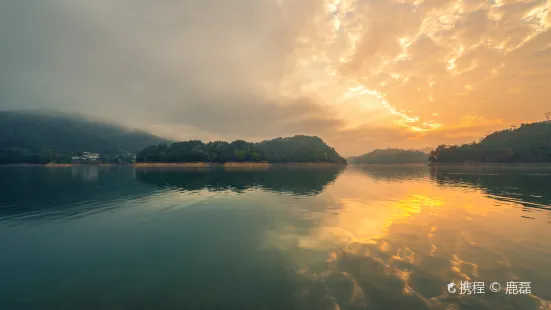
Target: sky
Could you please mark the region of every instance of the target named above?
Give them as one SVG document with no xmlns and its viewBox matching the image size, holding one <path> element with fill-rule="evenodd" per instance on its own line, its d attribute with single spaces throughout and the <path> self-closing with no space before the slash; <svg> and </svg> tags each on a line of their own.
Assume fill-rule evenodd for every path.
<svg viewBox="0 0 551 310">
<path fill-rule="evenodd" d="M 551 110 L 551 16 L 548 12 L 551 0 L 471 0 L 453 1 L 431 0 L 113 0 L 2 0 L 0 6 L 0 109 L 48 109 L 86 114 L 177 140 L 201 139 L 206 141 L 241 139 L 255 141 L 298 134 L 317 135 L 345 156 L 362 154 L 377 147 L 421 148 L 472 142 L 493 131 L 528 122 L 544 120 L 546 112 Z"/>
</svg>

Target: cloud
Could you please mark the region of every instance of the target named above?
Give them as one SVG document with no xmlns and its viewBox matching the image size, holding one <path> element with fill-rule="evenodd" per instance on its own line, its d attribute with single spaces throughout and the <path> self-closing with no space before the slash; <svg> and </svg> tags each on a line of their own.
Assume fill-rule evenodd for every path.
<svg viewBox="0 0 551 310">
<path fill-rule="evenodd" d="M 514 123 L 529 119 L 537 119 L 545 109 L 540 100 L 547 97 L 540 87 L 549 83 L 542 80 L 549 70 L 549 55 L 544 48 L 550 43 L 548 27 L 545 23 L 549 6 L 546 1 L 527 1 L 497 5 L 482 1 L 457 2 L 453 1 L 424 1 L 409 12 L 413 17 L 422 12 L 421 23 L 414 22 L 398 24 L 404 29 L 397 28 L 394 18 L 384 18 L 384 9 L 370 11 L 379 16 L 374 18 L 377 27 L 385 30 L 378 35 L 386 38 L 382 42 L 400 41 L 404 49 L 389 56 L 384 55 L 394 48 L 383 49 L 380 41 L 376 44 L 378 57 L 369 65 L 377 68 L 375 73 L 363 69 L 352 72 L 365 87 L 384 94 L 388 103 L 399 111 L 403 111 L 412 117 L 419 116 L 417 125 L 431 121 L 442 123 L 441 130 L 448 126 L 453 128 L 458 117 L 474 113 L 490 118 L 501 118 Z M 372 54 L 358 49 L 352 63 L 356 66 L 358 57 L 373 59 Z M 531 69 L 530 75 L 537 75 L 537 82 L 528 78 L 527 67 Z M 373 1 L 371 5 L 390 6 L 390 2 L 382 3 Z M 372 23 L 372 15 L 366 15 L 366 23 Z M 434 112 L 440 112 L 438 119 L 433 119 Z M 410 5 L 403 2 L 397 5 Z M 377 24 L 382 20 L 384 25 Z"/>
<path fill-rule="evenodd" d="M 218 134 L 261 136 L 285 134 L 302 131 L 313 132 L 319 128 L 333 128 L 337 122 L 323 109 L 323 103 L 315 104 L 297 95 L 281 96 L 276 89 L 285 73 L 288 55 L 293 51 L 295 30 L 309 26 L 297 17 L 309 15 L 305 5 L 291 4 L 281 8 L 274 1 L 218 1 L 214 2 L 194 1 L 159 1 L 152 3 L 141 1 L 98 1 L 94 2 L 53 0 L 46 5 L 39 1 L 19 2 L 14 1 L 6 3 L 0 17 L 3 31 L 1 40 L 5 53 L 0 61 L 9 74 L 2 81 L 2 90 L 9 95 L 2 104 L 9 108 L 28 106 L 45 107 L 72 110 L 98 115 L 136 126 L 147 126 L 152 123 L 183 124 Z"/>
<path fill-rule="evenodd" d="M 551 55 L 550 4 L 545 0 L 512 1 L 360 0 L 307 0 L 303 1 L 269 0 L 204 1 L 194 0 L 168 1 L 97 0 L 92 2 L 80 0 L 22 1 L 3 1 L 0 11 L 0 91 L 0 108 L 46 108 L 81 112 L 177 138 L 228 139 L 241 138 L 255 140 L 300 133 L 317 135 L 332 143 L 345 155 L 377 147 L 396 146 L 423 147 L 452 142 L 469 142 L 494 128 L 541 118 L 550 108 Z M 470 117 L 485 125 L 474 123 L 463 127 L 464 120 Z"/>
</svg>

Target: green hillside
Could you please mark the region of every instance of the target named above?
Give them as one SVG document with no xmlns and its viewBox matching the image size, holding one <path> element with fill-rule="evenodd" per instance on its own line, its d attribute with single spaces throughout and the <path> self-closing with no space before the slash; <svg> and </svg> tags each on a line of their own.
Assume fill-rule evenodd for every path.
<svg viewBox="0 0 551 310">
<path fill-rule="evenodd" d="M 165 139 L 140 131 L 133 131 L 111 124 L 90 120 L 79 116 L 64 114 L 52 113 L 13 111 L 0 111 L 0 164 L 27 163 L 68 162 L 72 154 L 80 152 L 114 153 L 121 152 L 136 152 L 148 145 L 169 142 Z"/>
<path fill-rule="evenodd" d="M 429 161 L 432 163 L 463 163 L 467 162 L 480 163 L 551 163 L 551 122 L 539 122 L 537 123 L 523 124 L 519 127 L 514 129 L 508 129 L 495 132 L 476 142 L 459 146 L 458 145 L 450 146 L 442 145 L 430 152 Z"/>
<path fill-rule="evenodd" d="M 149 146 L 137 154 L 137 162 L 213 162 L 217 163 L 234 162 L 258 162 L 281 163 L 326 163 L 345 164 L 346 160 L 339 155 L 335 150 L 318 137 L 298 135 L 291 137 L 273 139 L 255 143 L 238 140 L 231 142 L 218 141 L 205 143 L 198 140 L 174 143 L 170 145 L 164 144 Z"/>
</svg>

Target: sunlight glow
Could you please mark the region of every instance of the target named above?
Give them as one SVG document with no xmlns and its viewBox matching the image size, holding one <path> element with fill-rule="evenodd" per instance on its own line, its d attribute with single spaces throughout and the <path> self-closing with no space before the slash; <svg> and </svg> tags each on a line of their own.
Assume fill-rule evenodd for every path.
<svg viewBox="0 0 551 310">
<path fill-rule="evenodd" d="M 464 48 L 461 44 L 457 50 L 451 53 L 450 57 L 447 62 L 448 63 L 447 68 L 448 71 L 452 71 L 452 73 L 456 73 L 454 72 L 453 72 L 456 67 L 456 60 L 462 56 L 464 51 Z"/>
<path fill-rule="evenodd" d="M 399 111 L 392 106 L 390 104 L 385 98 L 385 94 L 381 92 L 375 90 L 369 89 L 362 85 L 359 85 L 354 87 L 349 88 L 348 91 L 341 96 L 341 100 L 346 100 L 357 97 L 365 95 L 369 95 L 377 98 L 381 105 L 384 107 L 393 115 L 399 116 L 399 119 L 395 121 L 398 124 L 409 129 L 414 132 L 424 132 L 429 131 L 440 128 L 441 124 L 436 123 L 432 121 L 428 121 L 417 124 L 421 118 L 417 116 L 411 116 L 407 114 L 403 111 Z"/>
<path fill-rule="evenodd" d="M 361 3 L 356 0 L 326 0 L 323 16 L 318 16 L 315 32 L 301 39 L 309 55 L 298 61 L 300 74 L 309 78 L 309 87 L 301 87 L 317 95 L 337 109 L 342 106 L 342 114 L 349 122 L 344 128 L 350 128 L 350 123 L 360 127 L 366 112 L 379 108 L 384 112 L 377 117 L 397 127 L 419 134 L 414 137 L 426 137 L 424 133 L 433 131 L 446 132 L 457 124 L 447 114 L 435 121 L 437 106 L 451 94 L 455 96 L 453 100 L 458 102 L 474 94 L 485 94 L 485 84 L 492 80 L 499 80 L 503 75 L 505 58 L 497 63 L 492 62 L 493 58 L 486 59 L 479 53 L 497 53 L 495 57 L 504 57 L 523 47 L 549 29 L 549 3 L 531 5 L 526 11 L 516 15 L 507 13 L 503 6 L 510 6 L 499 0 L 489 4 L 462 0 L 439 4 L 418 1 L 417 6 L 430 6 L 430 10 L 415 12 L 419 20 L 411 23 L 414 27 L 388 26 L 388 37 L 371 36 L 371 29 L 387 31 L 377 23 L 385 24 L 375 14 L 393 10 L 392 6 L 384 3 Z M 489 22 L 484 28 L 478 29 L 464 22 L 468 15 L 479 11 Z M 503 31 L 500 26 L 507 21 L 512 31 Z M 414 1 L 397 1 L 410 9 Z M 368 52 L 364 52 L 368 39 L 374 41 L 369 43 Z M 412 96 L 407 97 L 399 93 L 403 90 Z M 352 109 L 359 109 L 356 120 Z M 408 17 L 404 17 L 404 26 L 409 22 Z"/>
</svg>

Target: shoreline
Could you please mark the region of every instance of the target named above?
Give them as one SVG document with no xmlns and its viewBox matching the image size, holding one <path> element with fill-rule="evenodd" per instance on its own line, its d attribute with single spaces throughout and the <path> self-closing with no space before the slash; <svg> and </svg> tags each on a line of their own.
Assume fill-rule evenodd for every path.
<svg viewBox="0 0 551 310">
<path fill-rule="evenodd" d="M 462 163 L 430 163 L 426 166 L 431 167 L 530 167 L 547 166 L 551 166 L 551 163 L 474 163 L 470 164 Z"/>
<path fill-rule="evenodd" d="M 221 167 L 225 168 L 270 167 L 331 167 L 338 166 L 361 167 L 551 167 L 551 163 L 474 163 L 470 164 L 460 163 L 431 163 L 427 164 L 415 163 L 376 164 L 358 164 L 350 163 L 346 164 L 330 163 L 295 163 L 241 162 L 216 163 L 202 162 L 190 163 L 192 162 L 176 163 L 165 162 L 161 163 L 158 162 L 154 163 L 115 164 L 111 163 L 99 163 L 87 164 L 73 163 L 63 164 L 59 163 L 37 164 L 28 163 L 8 164 L 0 164 L 0 167 L 50 167 L 54 168 L 59 167 L 87 167 L 91 166 L 104 167 L 115 167 L 125 166 L 139 168 L 156 168 L 154 167 L 165 168 L 175 167 L 184 168 L 210 168 Z"/>
<path fill-rule="evenodd" d="M 361 167 L 424 167 L 428 165 L 424 163 L 404 163 L 384 164 L 355 164 L 351 163 L 353 164 L 348 164 L 348 166 Z"/>
<path fill-rule="evenodd" d="M 89 166 L 96 166 L 100 167 L 117 166 L 129 166 L 128 164 L 126 165 L 110 164 L 104 163 L 106 164 L 62 164 L 58 163 L 38 164 L 24 163 L 20 163 L 18 164 L 0 164 L 0 167 L 46 167 L 50 168 L 63 167 L 68 167 Z"/>
<path fill-rule="evenodd" d="M 168 168 L 172 167 L 181 168 L 203 168 L 226 167 L 268 167 L 272 165 L 265 163 L 217 163 L 199 162 L 194 163 L 143 163 L 129 164 L 136 168 Z"/>
<path fill-rule="evenodd" d="M 212 168 L 216 167 L 229 168 L 257 168 L 280 167 L 322 167 L 345 166 L 345 164 L 327 163 L 272 163 L 264 162 L 260 163 L 250 162 L 237 162 L 217 163 L 200 162 L 196 163 L 138 163 L 129 165 L 138 168 L 146 168 L 153 167 L 151 168 L 159 167 L 163 168 L 167 167 L 198 168 Z"/>
<path fill-rule="evenodd" d="M 99 167 L 124 166 L 139 168 L 168 168 L 172 167 L 179 168 L 213 168 L 217 167 L 230 168 L 254 168 L 261 167 L 259 168 L 274 167 L 322 167 L 345 166 L 347 164 L 325 163 L 266 163 L 244 162 L 212 163 L 204 162 L 188 163 L 146 163 L 124 164 L 111 164 L 107 163 L 89 164 L 72 164 L 74 163 L 64 164 L 53 163 L 45 164 L 2 164 L 0 167 L 50 167 L 54 168 L 59 167 L 78 167 L 97 166 Z"/>
</svg>

